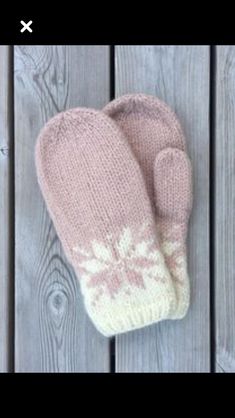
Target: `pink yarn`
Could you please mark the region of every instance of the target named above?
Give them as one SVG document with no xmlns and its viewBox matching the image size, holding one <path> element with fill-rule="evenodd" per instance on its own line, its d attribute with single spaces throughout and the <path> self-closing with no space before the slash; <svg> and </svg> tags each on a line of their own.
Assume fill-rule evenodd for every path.
<svg viewBox="0 0 235 418">
<path fill-rule="evenodd" d="M 176 302 L 174 287 L 163 257 L 159 249 L 159 242 L 153 213 L 140 167 L 122 131 L 113 120 L 102 112 L 91 109 L 77 108 L 59 114 L 49 121 L 40 133 L 36 147 L 36 164 L 39 184 L 50 214 L 67 256 L 79 277 L 87 311 L 97 328 L 105 335 L 111 335 L 141 327 L 168 317 Z"/>
<path fill-rule="evenodd" d="M 178 301 L 176 312 L 172 314 L 171 318 L 180 318 L 184 316 L 189 306 L 189 281 L 187 273 L 186 254 L 186 240 L 188 221 L 192 206 L 192 179 L 191 164 L 186 154 L 185 138 L 179 122 L 173 111 L 164 103 L 156 97 L 140 94 L 130 94 L 121 97 L 109 103 L 103 110 L 106 114 L 110 116 L 123 131 L 138 161 L 145 179 L 148 193 L 155 214 L 158 232 L 161 238 L 161 249 L 165 256 L 165 260 L 175 284 Z"/>
</svg>

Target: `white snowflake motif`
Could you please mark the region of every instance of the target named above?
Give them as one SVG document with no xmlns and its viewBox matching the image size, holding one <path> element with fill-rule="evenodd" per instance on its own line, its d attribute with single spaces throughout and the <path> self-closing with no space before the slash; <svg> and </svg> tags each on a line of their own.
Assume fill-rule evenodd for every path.
<svg viewBox="0 0 235 418">
<path fill-rule="evenodd" d="M 185 277 L 185 273 L 187 270 L 186 254 L 186 250 L 181 228 L 180 225 L 171 226 L 168 231 L 164 231 L 164 235 L 161 238 L 161 248 L 164 255 L 165 261 L 168 268 L 171 274 L 172 279 L 180 285 L 180 286 L 184 284 Z"/>
<path fill-rule="evenodd" d="M 145 223 L 133 233 L 129 227 L 125 227 L 116 239 L 111 236 L 107 237 L 108 244 L 103 242 L 92 241 L 91 248 L 86 250 L 77 246 L 73 248 L 79 258 L 79 266 L 83 277 L 87 279 L 87 286 L 98 289 L 95 295 L 96 301 L 104 293 L 108 293 L 111 298 L 115 298 L 123 286 L 124 282 L 129 284 L 129 293 L 132 285 L 140 288 L 145 289 L 145 278 L 151 278 L 155 280 L 164 280 L 164 277 L 157 276 L 157 266 L 162 262 L 161 258 L 154 235 L 151 231 L 147 223 Z"/>
</svg>

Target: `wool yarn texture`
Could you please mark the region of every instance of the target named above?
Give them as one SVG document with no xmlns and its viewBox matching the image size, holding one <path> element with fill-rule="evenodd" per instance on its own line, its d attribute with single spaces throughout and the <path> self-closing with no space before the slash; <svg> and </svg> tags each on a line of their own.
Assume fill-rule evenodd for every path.
<svg viewBox="0 0 235 418">
<path fill-rule="evenodd" d="M 114 121 L 102 112 L 84 108 L 77 108 L 60 113 L 52 118 L 40 132 L 36 146 L 36 167 L 39 184 L 49 212 L 68 259 L 73 266 L 79 280 L 87 312 L 98 330 L 106 336 L 110 336 L 143 327 L 169 317 L 176 308 L 176 298 L 175 287 L 160 248 L 160 241 L 152 208 L 141 169 L 123 132 Z M 156 177 L 162 166 L 161 161 L 156 168 Z"/>
<path fill-rule="evenodd" d="M 186 152 L 186 141 L 180 124 L 174 112 L 163 102 L 155 97 L 142 94 L 130 94 L 121 97 L 111 102 L 103 109 L 104 113 L 111 117 L 123 132 L 141 168 L 145 181 L 148 194 L 155 216 L 158 233 L 160 237 L 160 246 L 175 287 L 177 302 L 175 309 L 170 313 L 169 318 L 174 319 L 183 318 L 187 312 L 190 301 L 190 291 L 189 278 L 187 270 L 187 254 L 186 241 L 189 218 L 192 206 L 192 173 L 191 164 Z"/>
</svg>

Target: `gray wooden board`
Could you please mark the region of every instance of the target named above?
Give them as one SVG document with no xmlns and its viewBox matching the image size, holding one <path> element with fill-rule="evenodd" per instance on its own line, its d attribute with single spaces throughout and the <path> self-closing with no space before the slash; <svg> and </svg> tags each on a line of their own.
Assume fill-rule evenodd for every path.
<svg viewBox="0 0 235 418">
<path fill-rule="evenodd" d="M 194 177 L 194 205 L 190 223 L 188 243 L 189 263 L 189 270 L 191 282 L 191 304 L 190 309 L 185 319 L 178 321 L 167 321 L 116 338 L 116 369 L 120 372 L 197 372 L 210 371 L 210 352 L 209 287 L 209 46 L 117 46 L 115 55 L 116 83 L 116 97 L 128 93 L 141 92 L 158 96 L 167 102 L 176 112 L 182 123 L 187 138 L 189 154 L 192 160 Z"/>
<path fill-rule="evenodd" d="M 40 129 L 48 119 L 61 110 L 80 105 L 100 108 L 109 100 L 109 50 L 107 46 L 15 46 L 15 198 L 16 220 L 15 253 L 15 361 L 16 371 L 55 371 L 109 371 L 109 341 L 97 332 L 86 315 L 79 289 L 79 285 L 72 268 L 67 262 L 46 209 L 36 180 L 34 156 L 35 142 Z"/>
<path fill-rule="evenodd" d="M 217 372 L 235 372 L 235 189 L 234 185 L 235 181 L 235 76 L 235 46 L 218 46 L 216 52 L 216 136 L 215 191 L 216 205 L 215 212 L 216 216 L 215 247 L 215 272 L 216 284 L 215 288 L 216 300 L 216 365 Z"/>
<path fill-rule="evenodd" d="M 10 268 L 11 258 L 10 250 L 11 246 L 9 208 L 10 210 L 10 160 L 9 162 L 10 154 L 9 149 L 11 145 L 10 142 L 10 106 L 9 76 L 10 72 L 9 63 L 9 47 L 5 46 L 0 46 L 0 372 L 7 372 L 8 368 L 10 351 L 9 342 L 9 333 L 10 329 L 9 319 L 10 309 L 9 302 Z"/>
</svg>

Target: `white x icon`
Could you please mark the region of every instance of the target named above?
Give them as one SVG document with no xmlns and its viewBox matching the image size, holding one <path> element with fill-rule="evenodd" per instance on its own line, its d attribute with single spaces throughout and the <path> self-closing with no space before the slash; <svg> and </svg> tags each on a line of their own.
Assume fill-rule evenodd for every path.
<svg viewBox="0 0 235 418">
<path fill-rule="evenodd" d="M 28 30 L 31 34 L 33 30 L 30 28 L 31 24 L 33 23 L 31 19 L 28 23 L 25 23 L 22 19 L 20 23 L 23 25 L 21 26 L 23 26 L 20 32 L 22 33 L 26 30 Z"/>
</svg>

